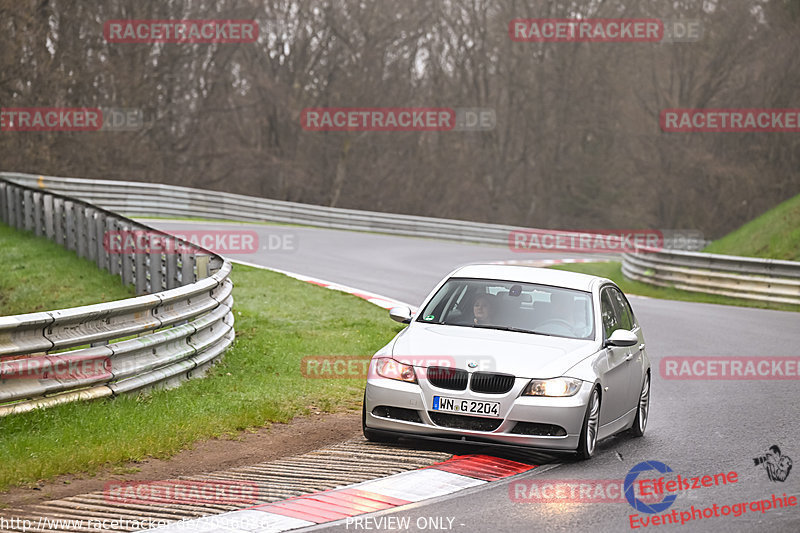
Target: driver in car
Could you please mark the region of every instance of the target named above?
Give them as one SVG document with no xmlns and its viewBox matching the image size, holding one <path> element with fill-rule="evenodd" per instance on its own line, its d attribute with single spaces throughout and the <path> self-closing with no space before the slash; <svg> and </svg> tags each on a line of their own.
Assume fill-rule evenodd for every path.
<svg viewBox="0 0 800 533">
<path fill-rule="evenodd" d="M 490 324 L 491 308 L 491 304 L 488 296 L 479 296 L 473 304 L 473 315 L 474 317 L 473 324 L 483 325 Z"/>
</svg>

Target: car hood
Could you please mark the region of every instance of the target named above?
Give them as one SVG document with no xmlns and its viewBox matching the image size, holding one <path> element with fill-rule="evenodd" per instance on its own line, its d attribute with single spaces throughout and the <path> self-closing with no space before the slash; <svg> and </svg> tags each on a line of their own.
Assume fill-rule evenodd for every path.
<svg viewBox="0 0 800 533">
<path fill-rule="evenodd" d="M 525 378 L 546 378 L 562 376 L 568 370 L 597 351 L 597 343 L 593 340 L 582 340 L 515 332 L 454 326 L 420 324 L 408 328 L 397 336 L 391 348 L 392 357 L 401 362 L 419 367 L 436 366 L 452 366 L 470 371 L 488 371 L 506 373 Z"/>
</svg>

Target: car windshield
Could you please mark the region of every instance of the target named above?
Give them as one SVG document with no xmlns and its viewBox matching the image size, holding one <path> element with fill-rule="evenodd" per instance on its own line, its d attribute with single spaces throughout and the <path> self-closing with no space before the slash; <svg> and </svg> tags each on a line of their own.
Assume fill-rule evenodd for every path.
<svg viewBox="0 0 800 533">
<path fill-rule="evenodd" d="M 543 285 L 506 281 L 450 278 L 438 291 L 418 315 L 417 321 L 423 323 L 504 330 L 580 339 L 590 339 L 594 337 L 594 316 L 591 294 L 587 292 Z"/>
</svg>

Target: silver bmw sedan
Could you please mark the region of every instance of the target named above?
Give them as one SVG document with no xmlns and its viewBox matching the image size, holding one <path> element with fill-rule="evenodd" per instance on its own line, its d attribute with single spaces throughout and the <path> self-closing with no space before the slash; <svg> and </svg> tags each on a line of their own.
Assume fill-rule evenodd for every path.
<svg viewBox="0 0 800 533">
<path fill-rule="evenodd" d="M 391 318 L 409 325 L 371 358 L 362 413 L 363 432 L 367 440 L 386 441 L 405 436 L 500 444 L 576 453 L 583 460 L 593 456 L 597 440 L 628 429 L 633 436 L 643 436 L 648 418 L 650 391 L 650 365 L 641 328 L 625 295 L 611 280 L 590 275 L 532 267 L 483 264 L 460 267 L 445 277 L 428 296 L 416 314 L 404 306 L 390 309 Z"/>
</svg>

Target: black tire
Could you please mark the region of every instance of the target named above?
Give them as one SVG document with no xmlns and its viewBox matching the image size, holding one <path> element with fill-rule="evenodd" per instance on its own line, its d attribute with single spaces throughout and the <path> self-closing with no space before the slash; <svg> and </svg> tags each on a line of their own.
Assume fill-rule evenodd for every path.
<svg viewBox="0 0 800 533">
<path fill-rule="evenodd" d="M 366 393 L 362 403 L 362 432 L 365 438 L 370 442 L 387 443 L 395 442 L 395 439 L 382 434 L 370 429 L 366 425 Z"/>
<path fill-rule="evenodd" d="M 579 439 L 579 445 L 577 449 L 577 455 L 580 460 L 587 460 L 591 458 L 595 452 L 599 427 L 599 416 L 601 401 L 598 389 L 595 387 L 592 391 L 589 400 L 583 422 L 581 433 Z"/>
<path fill-rule="evenodd" d="M 644 434 L 649 416 L 650 382 L 650 374 L 647 373 L 643 382 L 642 387 L 636 409 L 638 410 L 636 416 L 629 433 L 635 437 L 640 437 Z"/>
</svg>

